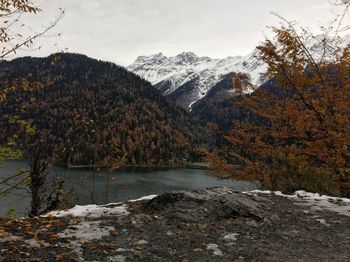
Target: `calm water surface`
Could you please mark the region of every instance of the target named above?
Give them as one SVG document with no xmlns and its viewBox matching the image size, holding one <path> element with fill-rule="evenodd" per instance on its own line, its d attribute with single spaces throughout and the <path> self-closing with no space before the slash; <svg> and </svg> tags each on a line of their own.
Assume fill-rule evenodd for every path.
<svg viewBox="0 0 350 262">
<path fill-rule="evenodd" d="M 95 203 L 102 204 L 129 200 L 152 194 L 160 194 L 168 191 L 203 189 L 208 187 L 221 186 L 225 186 L 240 191 L 252 190 L 258 188 L 255 184 L 244 182 L 222 179 L 208 175 L 206 170 L 183 169 L 150 170 L 124 171 L 120 171 L 113 173 L 103 171 L 96 173 L 88 169 L 69 169 L 61 167 L 54 167 L 50 172 L 52 177 L 60 177 L 66 180 L 66 190 L 74 203 L 82 205 Z M 27 193 L 22 190 L 17 190 L 4 198 L 0 198 L 0 215 L 5 215 L 11 207 L 16 210 L 18 216 L 23 216 L 29 208 L 29 198 Z M 12 160 L 0 165 L 0 180 L 15 174 L 17 169 L 27 167 L 27 162 L 20 160 Z"/>
</svg>

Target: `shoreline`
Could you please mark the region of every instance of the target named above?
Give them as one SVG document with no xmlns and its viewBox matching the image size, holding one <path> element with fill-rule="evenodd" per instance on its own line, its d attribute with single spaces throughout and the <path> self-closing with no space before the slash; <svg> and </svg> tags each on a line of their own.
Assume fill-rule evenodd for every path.
<svg viewBox="0 0 350 262">
<path fill-rule="evenodd" d="M 186 163 L 188 164 L 178 165 L 145 165 L 147 164 L 141 165 L 125 165 L 120 168 L 121 169 L 143 168 L 156 169 L 175 169 L 184 168 L 193 169 L 208 170 L 209 166 L 205 163 Z M 106 168 L 106 166 L 86 165 L 59 165 L 71 169 L 76 169 L 95 168 Z"/>
<path fill-rule="evenodd" d="M 205 163 L 199 162 L 195 162 L 191 163 L 187 163 L 174 165 L 153 165 L 141 164 L 137 165 L 137 164 L 133 165 L 129 164 L 121 166 L 120 170 L 121 169 L 143 168 L 156 169 L 176 169 L 183 168 L 192 169 L 207 170 L 209 169 L 209 165 Z M 53 165 L 55 165 L 66 168 L 71 169 L 83 169 L 102 168 L 107 168 L 106 166 L 90 165 L 79 165 L 63 164 L 58 162 Z M 10 159 L 5 159 L 5 161 L 28 161 L 28 159 L 22 158 L 12 159 L 14 158 L 8 158 Z"/>
</svg>

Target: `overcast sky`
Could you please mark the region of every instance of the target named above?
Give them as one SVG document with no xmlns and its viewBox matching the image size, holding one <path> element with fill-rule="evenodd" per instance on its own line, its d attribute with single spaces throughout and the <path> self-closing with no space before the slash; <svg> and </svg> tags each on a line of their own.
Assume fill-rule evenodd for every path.
<svg viewBox="0 0 350 262">
<path fill-rule="evenodd" d="M 42 0 L 33 1 L 43 9 L 42 14 L 30 18 L 30 23 L 33 29 L 38 30 L 56 16 L 59 8 L 65 9 L 66 14 L 54 31 L 63 34 L 59 37 L 42 40 L 43 46 L 41 50 L 28 52 L 24 55 L 40 56 L 47 55 L 60 49 L 67 48 L 69 52 L 76 52 L 85 54 L 92 57 L 115 62 L 122 65 L 127 65 L 131 63 L 140 55 L 148 55 L 161 52 L 167 55 L 175 55 L 184 51 L 192 51 L 200 55 L 216 58 L 222 58 L 227 56 L 244 55 L 252 51 L 258 42 L 264 39 L 264 33 L 267 25 L 276 25 L 280 21 L 276 17 L 270 14 L 271 10 L 290 20 L 296 20 L 301 25 L 310 27 L 314 30 L 319 25 L 328 23 L 334 16 L 329 0 L 184 0 Z M 54 43 L 58 43 L 58 47 L 54 47 Z"/>
</svg>

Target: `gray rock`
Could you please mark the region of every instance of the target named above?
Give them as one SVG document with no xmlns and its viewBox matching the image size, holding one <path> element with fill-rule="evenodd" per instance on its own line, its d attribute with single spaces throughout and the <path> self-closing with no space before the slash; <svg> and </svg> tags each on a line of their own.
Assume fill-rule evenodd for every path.
<svg viewBox="0 0 350 262">
<path fill-rule="evenodd" d="M 145 212 L 160 214 L 169 218 L 175 219 L 179 219 L 183 221 L 202 221 L 235 218 L 250 218 L 259 221 L 263 220 L 267 203 L 266 198 L 264 201 L 258 196 L 253 196 L 237 192 L 233 192 L 226 188 L 211 188 L 204 190 L 199 190 L 191 192 L 182 191 L 166 193 L 155 198 L 148 202 L 144 206 Z"/>
<path fill-rule="evenodd" d="M 210 244 L 207 246 L 207 250 L 209 251 L 213 251 L 213 254 L 216 256 L 223 256 L 223 254 L 221 250 L 219 249 L 219 245 L 217 244 Z"/>
</svg>

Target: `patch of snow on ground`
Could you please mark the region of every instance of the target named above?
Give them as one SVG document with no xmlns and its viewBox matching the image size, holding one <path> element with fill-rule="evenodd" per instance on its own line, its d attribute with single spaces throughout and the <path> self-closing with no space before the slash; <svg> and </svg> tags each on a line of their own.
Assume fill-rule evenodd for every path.
<svg viewBox="0 0 350 262">
<path fill-rule="evenodd" d="M 134 200 L 130 200 L 127 202 L 135 202 L 147 200 L 151 200 L 159 195 L 148 195 L 150 196 L 145 196 Z"/>
<path fill-rule="evenodd" d="M 51 215 L 57 217 L 71 216 L 78 217 L 85 217 L 96 218 L 104 216 L 117 216 L 128 215 L 129 213 L 127 210 L 127 205 L 118 203 L 116 204 L 110 204 L 101 206 L 97 205 L 89 205 L 81 206 L 77 205 L 74 207 L 68 210 L 60 211 L 54 211 L 49 213 L 48 215 Z"/>
<path fill-rule="evenodd" d="M 119 203 L 112 203 L 105 205 L 83 205 L 85 206 L 77 205 L 70 209 L 66 210 L 62 210 L 50 212 L 47 216 L 62 217 L 67 216 L 82 217 L 97 218 L 107 216 L 122 216 L 130 214 L 127 210 L 128 207 L 127 204 Z M 156 195 L 148 195 L 150 196 L 145 196 L 138 199 L 132 200 L 127 201 L 129 202 L 136 202 L 141 201 L 150 200 L 158 196 Z"/>
<path fill-rule="evenodd" d="M 269 191 L 253 190 L 255 191 L 243 192 L 249 194 L 269 194 L 274 195 L 281 196 L 294 199 L 299 201 L 299 205 L 303 205 L 308 206 L 314 211 L 328 211 L 335 212 L 341 215 L 350 216 L 350 199 L 321 195 L 318 193 L 312 193 L 301 190 L 294 193 L 294 195 L 285 195 L 279 191 L 273 192 L 275 191 Z"/>
<path fill-rule="evenodd" d="M 252 191 L 248 191 L 242 192 L 249 195 L 259 194 L 263 194 L 274 195 L 286 197 L 291 198 L 295 198 L 295 196 L 293 195 L 286 195 L 284 194 L 280 191 L 261 190 L 254 190 Z"/>
<path fill-rule="evenodd" d="M 303 191 L 297 191 L 294 195 L 298 198 L 305 201 L 303 204 L 311 207 L 311 210 L 319 211 L 323 211 L 323 210 L 335 212 L 341 215 L 344 215 L 350 217 L 350 199 L 333 197 L 321 195 L 317 193 L 310 193 Z"/>
<path fill-rule="evenodd" d="M 61 233 L 57 234 L 61 238 L 75 238 L 79 240 L 89 241 L 96 240 L 100 239 L 105 236 L 109 236 L 111 231 L 115 231 L 114 227 L 110 226 L 102 226 L 100 225 L 101 221 L 85 221 L 81 223 L 80 224 L 68 227 L 68 228 Z"/>
<path fill-rule="evenodd" d="M 295 192 L 294 195 L 300 198 L 312 199 L 317 200 L 326 200 L 336 202 L 340 202 L 349 203 L 350 205 L 350 199 L 346 198 L 333 197 L 324 195 L 320 195 L 319 193 L 312 193 L 301 190 Z"/>
</svg>

